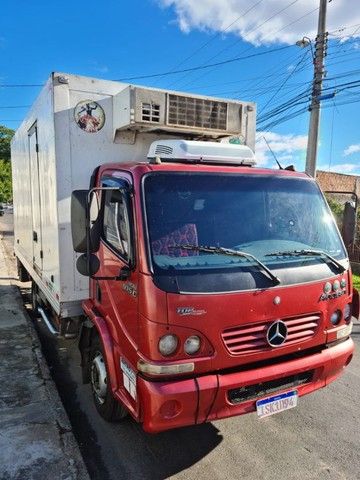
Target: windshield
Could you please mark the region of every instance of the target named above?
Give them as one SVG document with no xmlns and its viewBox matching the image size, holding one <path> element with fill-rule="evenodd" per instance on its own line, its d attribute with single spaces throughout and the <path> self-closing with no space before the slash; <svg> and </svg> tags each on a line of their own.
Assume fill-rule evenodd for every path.
<svg viewBox="0 0 360 480">
<path fill-rule="evenodd" d="M 327 265 L 326 274 L 347 257 L 331 214 L 315 181 L 290 176 L 225 174 L 167 172 L 148 175 L 143 182 L 147 224 L 150 243 L 152 267 L 156 274 L 179 275 L 194 272 L 220 273 L 218 271 L 241 270 L 261 272 L 263 276 L 271 279 L 272 271 L 282 281 L 280 270 L 285 268 L 321 265 Z"/>
</svg>

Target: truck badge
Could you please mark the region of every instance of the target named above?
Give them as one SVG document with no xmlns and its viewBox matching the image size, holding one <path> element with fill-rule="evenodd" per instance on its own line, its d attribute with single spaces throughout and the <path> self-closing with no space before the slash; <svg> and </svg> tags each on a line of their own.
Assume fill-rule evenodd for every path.
<svg viewBox="0 0 360 480">
<path fill-rule="evenodd" d="M 137 296 L 137 286 L 130 282 L 123 284 L 123 290 L 129 294 L 133 297 L 136 298 Z"/>
<path fill-rule="evenodd" d="M 287 327 L 285 323 L 281 321 L 277 321 L 273 323 L 272 323 L 269 328 L 267 332 L 267 341 L 270 346 L 274 347 L 278 347 L 284 344 L 286 340 L 287 336 Z"/>
<path fill-rule="evenodd" d="M 180 307 L 176 309 L 176 313 L 179 315 L 183 316 L 190 315 L 201 315 L 206 314 L 206 311 L 204 310 L 195 310 L 195 308 L 193 307 Z"/>
</svg>

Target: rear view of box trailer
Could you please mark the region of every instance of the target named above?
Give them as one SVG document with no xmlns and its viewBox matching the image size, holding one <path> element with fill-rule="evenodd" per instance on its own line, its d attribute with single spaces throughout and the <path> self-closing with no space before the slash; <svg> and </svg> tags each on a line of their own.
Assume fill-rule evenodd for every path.
<svg viewBox="0 0 360 480">
<path fill-rule="evenodd" d="M 122 83 L 58 73 L 52 73 L 36 101 L 14 136 L 12 143 L 13 190 L 14 204 L 14 241 L 20 279 L 32 279 L 32 300 L 34 308 L 41 303 L 40 313 L 47 319 L 46 309 L 55 320 L 55 332 L 65 334 L 68 323 L 67 318 L 82 315 L 82 301 L 89 296 L 88 279 L 76 271 L 77 254 L 72 250 L 70 219 L 70 199 L 72 190 L 88 188 L 92 173 L 97 166 L 110 162 L 138 161 L 145 162 L 150 143 L 161 138 L 209 139 L 216 140 L 234 135 L 236 141 L 248 145 L 253 151 L 255 136 L 255 104 L 247 102 L 229 101 L 141 87 Z"/>
</svg>

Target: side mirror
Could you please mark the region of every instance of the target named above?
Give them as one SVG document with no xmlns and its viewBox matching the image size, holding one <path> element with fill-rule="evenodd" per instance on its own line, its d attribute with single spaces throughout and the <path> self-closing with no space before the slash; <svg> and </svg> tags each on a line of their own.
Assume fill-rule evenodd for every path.
<svg viewBox="0 0 360 480">
<path fill-rule="evenodd" d="M 343 240 L 346 246 L 348 246 L 352 244 L 355 238 L 356 226 L 356 207 L 350 202 L 346 202 L 345 204 L 343 218 L 342 234 Z"/>
<path fill-rule="evenodd" d="M 87 242 L 89 239 L 89 251 L 93 253 L 98 251 L 100 243 L 100 223 L 98 199 L 97 195 L 93 192 L 91 195 L 90 205 L 88 208 L 88 202 L 89 190 L 77 190 L 72 192 L 71 201 L 71 227 L 73 247 L 74 251 L 80 253 L 87 253 Z M 89 237 L 87 236 L 89 230 Z"/>
<path fill-rule="evenodd" d="M 72 192 L 71 201 L 71 228 L 73 248 L 75 252 L 83 253 L 87 253 L 87 231 L 86 227 L 87 219 L 87 202 L 88 190 L 77 190 Z"/>
<path fill-rule="evenodd" d="M 84 276 L 93 276 L 99 271 L 100 267 L 100 262 L 97 256 L 93 254 L 90 254 L 89 260 L 86 254 L 83 254 L 78 258 L 76 263 L 76 267 L 79 273 Z"/>
</svg>

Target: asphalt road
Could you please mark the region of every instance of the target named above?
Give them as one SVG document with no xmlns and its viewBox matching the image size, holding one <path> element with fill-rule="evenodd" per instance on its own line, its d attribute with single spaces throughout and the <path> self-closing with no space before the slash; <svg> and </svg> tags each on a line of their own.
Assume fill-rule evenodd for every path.
<svg viewBox="0 0 360 480">
<path fill-rule="evenodd" d="M 360 480 L 360 424 L 359 420 L 360 368 L 360 323 L 355 324 L 353 333 L 356 349 L 354 359 L 339 379 L 326 388 L 300 399 L 297 408 L 260 420 L 253 414 L 202 425 L 174 430 L 155 435 L 146 434 L 130 417 L 116 424 L 107 423 L 98 416 L 92 403 L 89 386 L 81 384 L 80 358 L 75 340 L 62 340 L 51 337 L 40 319 L 33 319 L 42 342 L 44 352 L 73 426 L 74 431 L 92 480 L 149 480 L 175 479 L 198 480 L 279 480 L 283 479 L 300 480 Z M 6 214 L 0 220 L 0 228 L 11 230 L 11 214 Z M 27 296 L 30 290 L 23 288 L 24 301 L 28 309 Z M 10 232 L 4 238 L 10 248 L 12 239 Z"/>
</svg>

